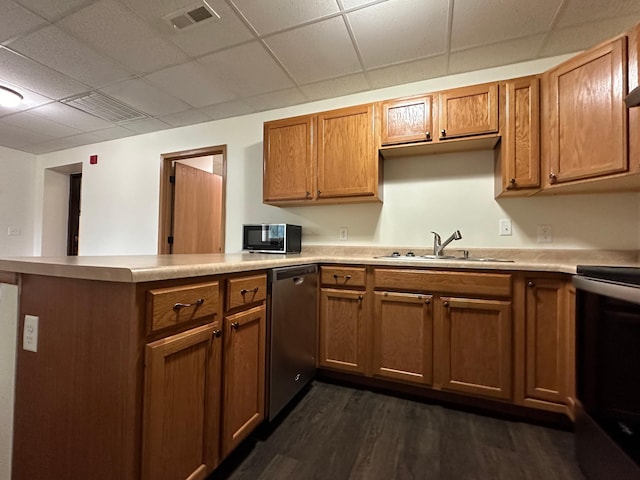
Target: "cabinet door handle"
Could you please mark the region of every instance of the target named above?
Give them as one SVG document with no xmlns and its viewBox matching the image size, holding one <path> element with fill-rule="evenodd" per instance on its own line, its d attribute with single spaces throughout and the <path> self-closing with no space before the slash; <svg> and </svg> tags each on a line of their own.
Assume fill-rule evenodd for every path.
<svg viewBox="0 0 640 480">
<path fill-rule="evenodd" d="M 426 132 L 425 133 L 426 139 L 429 140 L 431 139 L 431 133 L 432 132 L 428 131 Z"/>
<path fill-rule="evenodd" d="M 232 327 L 235 331 L 236 330 L 238 329 L 240 325 L 239 322 L 232 322 L 231 325 L 231 329 Z"/>
<path fill-rule="evenodd" d="M 320 196 L 321 195 L 321 191 L 319 190 L 317 190 L 317 196 Z"/>
<path fill-rule="evenodd" d="M 214 337 L 218 338 L 221 337 L 222 333 L 222 331 L 218 329 L 214 330 L 213 333 Z"/>
<path fill-rule="evenodd" d="M 557 177 L 555 173 L 553 172 L 552 171 L 549 175 L 549 180 L 551 184 L 555 184 L 557 180 Z"/>
<path fill-rule="evenodd" d="M 441 133 L 441 137 L 446 137 L 446 129 L 442 129 L 440 133 Z"/>
<path fill-rule="evenodd" d="M 178 303 L 174 304 L 173 309 L 174 310 L 178 311 L 183 308 L 194 307 L 192 306 L 197 307 L 203 304 L 204 303 L 204 299 L 200 298 L 195 301 L 196 302 L 190 303 Z"/>
<path fill-rule="evenodd" d="M 363 300 L 363 295 L 359 295 L 358 297 L 358 301 L 359 305 L 361 305 Z"/>
<path fill-rule="evenodd" d="M 260 287 L 256 287 L 252 289 L 244 289 L 240 290 L 240 294 L 243 296 L 247 294 L 247 293 L 251 293 L 255 294 L 258 292 L 259 288 Z"/>
<path fill-rule="evenodd" d="M 310 198 L 311 197 L 311 193 L 308 191 L 306 191 L 306 198 Z"/>
<path fill-rule="evenodd" d="M 429 298 L 427 298 L 424 303 L 428 305 L 431 303 Z"/>
<path fill-rule="evenodd" d="M 533 281 L 529 281 L 527 284 L 528 287 L 532 288 L 536 286 L 536 285 Z"/>
<path fill-rule="evenodd" d="M 517 188 L 516 178 L 510 178 L 509 181 L 509 183 L 506 188 L 509 190 L 509 189 L 513 189 Z"/>
<path fill-rule="evenodd" d="M 444 307 L 449 307 L 450 305 L 448 301 L 444 301 L 443 304 Z"/>
</svg>

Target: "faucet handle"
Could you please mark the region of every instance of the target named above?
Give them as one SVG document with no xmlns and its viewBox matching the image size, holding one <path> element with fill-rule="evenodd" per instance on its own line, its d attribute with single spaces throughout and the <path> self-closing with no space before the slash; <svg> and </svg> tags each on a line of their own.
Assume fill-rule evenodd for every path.
<svg viewBox="0 0 640 480">
<path fill-rule="evenodd" d="M 459 252 L 461 252 L 463 256 L 464 259 L 469 258 L 469 250 L 459 250 Z"/>
<path fill-rule="evenodd" d="M 434 235 L 434 239 L 439 243 L 441 242 L 441 236 L 436 232 L 432 231 L 430 232 Z"/>
</svg>

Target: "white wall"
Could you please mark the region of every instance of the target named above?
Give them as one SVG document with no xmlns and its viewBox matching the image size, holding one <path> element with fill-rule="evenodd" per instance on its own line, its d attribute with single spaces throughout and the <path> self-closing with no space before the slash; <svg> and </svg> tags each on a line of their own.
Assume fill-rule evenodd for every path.
<svg viewBox="0 0 640 480">
<path fill-rule="evenodd" d="M 67 233 L 69 193 L 70 183 L 68 174 L 49 169 L 44 172 L 43 202 L 42 243 L 41 256 L 64 256 L 67 252 Z"/>
<path fill-rule="evenodd" d="M 384 204 L 282 208 L 262 205 L 262 129 L 264 121 L 385 99 L 542 72 L 567 57 L 549 59 L 425 81 L 277 110 L 127 138 L 40 156 L 38 170 L 67 163 L 84 162 L 83 179 L 80 253 L 84 255 L 99 254 L 154 254 L 157 250 L 159 171 L 162 153 L 224 144 L 228 145 L 226 244 L 228 253 L 241 249 L 241 224 L 247 222 L 292 222 L 302 224 L 306 244 L 338 244 L 338 227 L 349 226 L 349 244 L 377 244 L 407 246 L 431 246 L 431 229 L 447 236 L 455 229 L 461 229 L 464 239 L 457 243 L 458 247 L 567 248 L 637 249 L 640 245 L 640 206 L 636 194 L 493 200 L 493 164 L 491 152 L 455 154 L 385 161 Z M 538 222 L 553 226 L 554 243 L 542 245 L 535 242 L 535 226 Z M 501 238 L 497 234 L 499 218 L 512 218 L 514 236 Z M 98 165 L 87 164 L 91 154 L 99 154 Z"/>
<path fill-rule="evenodd" d="M 14 398 L 16 344 L 18 305 L 18 287 L 14 285 L 0 284 L 0 480 L 10 480 L 12 445 Z"/>
<path fill-rule="evenodd" d="M 12 256 L 33 255 L 34 221 L 35 183 L 36 169 L 36 156 L 31 154 L 3 147 L 0 148 L 0 257 Z M 8 235 L 8 227 L 15 227 L 21 233 L 18 235 Z"/>
</svg>

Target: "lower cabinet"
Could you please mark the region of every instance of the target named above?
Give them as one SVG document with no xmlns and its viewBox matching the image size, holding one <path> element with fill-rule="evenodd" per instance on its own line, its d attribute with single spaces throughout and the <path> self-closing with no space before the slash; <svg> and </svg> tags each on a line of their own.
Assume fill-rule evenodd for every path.
<svg viewBox="0 0 640 480">
<path fill-rule="evenodd" d="M 266 311 L 264 304 L 224 317 L 224 334 L 223 413 L 223 435 L 222 446 L 223 456 L 227 455 L 263 421 L 265 413 L 265 345 Z"/>
<path fill-rule="evenodd" d="M 438 348 L 435 361 L 438 366 L 438 381 L 441 385 L 442 389 L 509 400 L 512 396 L 512 327 L 511 312 L 512 306 L 510 301 L 445 297 L 440 297 L 438 301 L 438 311 L 437 330 L 439 331 Z"/>
<path fill-rule="evenodd" d="M 320 292 L 319 347 L 319 365 L 348 372 L 364 374 L 368 358 L 366 341 L 367 337 L 366 319 L 365 314 L 366 294 L 364 290 L 345 290 L 326 288 L 322 288 Z"/>
<path fill-rule="evenodd" d="M 190 480 L 203 479 L 217 466 L 219 458 L 220 377 L 222 344 L 219 322 L 214 322 L 148 344 L 145 348 L 145 378 L 142 467 L 142 480 Z"/>
<path fill-rule="evenodd" d="M 372 352 L 373 372 L 374 376 L 428 385 L 432 384 L 433 376 L 432 369 L 433 347 L 433 317 L 432 296 L 419 294 L 380 292 L 375 292 L 374 297 L 373 322 L 373 347 Z"/>
</svg>

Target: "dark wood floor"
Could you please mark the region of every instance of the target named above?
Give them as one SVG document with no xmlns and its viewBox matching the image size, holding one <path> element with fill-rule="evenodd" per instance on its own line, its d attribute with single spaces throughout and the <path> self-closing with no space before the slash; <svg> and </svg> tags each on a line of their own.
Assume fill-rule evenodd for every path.
<svg viewBox="0 0 640 480">
<path fill-rule="evenodd" d="M 575 461 L 573 433 L 516 422 L 512 422 L 361 390 L 315 381 L 302 399 L 275 428 L 263 429 L 249 439 L 221 465 L 208 480 L 305 480 L 320 479 L 337 480 L 356 479 L 367 480 L 418 479 L 441 480 L 585 480 Z"/>
</svg>

